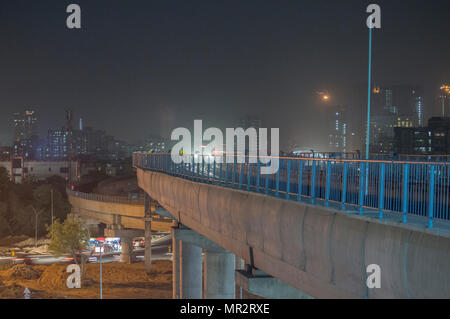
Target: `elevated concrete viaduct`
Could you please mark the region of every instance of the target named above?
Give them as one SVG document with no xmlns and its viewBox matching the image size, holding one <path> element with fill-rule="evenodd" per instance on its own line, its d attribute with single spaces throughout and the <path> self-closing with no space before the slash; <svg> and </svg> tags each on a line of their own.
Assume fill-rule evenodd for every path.
<svg viewBox="0 0 450 319">
<path fill-rule="evenodd" d="M 83 219 L 88 223 L 106 223 L 105 236 L 112 237 L 120 237 L 122 245 L 121 262 L 131 262 L 131 255 L 133 248 L 132 242 L 133 238 L 145 236 L 145 261 L 147 274 L 151 272 L 151 230 L 171 232 L 172 220 L 160 216 L 156 214 L 158 204 L 147 196 L 144 202 L 129 200 L 116 196 L 110 196 L 91 194 L 86 194 L 67 190 L 69 201 L 72 207 L 72 213 L 77 216 Z"/>
<path fill-rule="evenodd" d="M 200 183 L 138 168 L 137 172 L 139 185 L 151 198 L 157 201 L 177 222 L 178 226 L 172 228 L 174 253 L 174 298 L 202 298 L 202 267 L 201 250 L 205 249 L 206 297 L 216 298 L 234 297 L 227 283 L 237 284 L 253 293 L 264 297 L 307 298 L 450 298 L 450 236 L 433 230 L 418 229 L 408 225 L 364 217 L 324 207 L 208 184 Z M 368 276 L 367 265 L 378 264 L 381 269 L 381 289 L 369 289 L 366 283 Z M 242 259 L 246 269 L 236 265 L 242 265 Z"/>
</svg>

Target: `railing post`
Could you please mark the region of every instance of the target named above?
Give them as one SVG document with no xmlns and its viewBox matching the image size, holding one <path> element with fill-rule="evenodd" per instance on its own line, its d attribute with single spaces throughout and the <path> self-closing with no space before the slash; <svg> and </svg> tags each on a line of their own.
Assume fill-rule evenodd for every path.
<svg viewBox="0 0 450 319">
<path fill-rule="evenodd" d="M 298 196 L 297 200 L 300 201 L 301 201 L 302 192 L 302 188 L 303 172 L 303 162 L 300 158 L 299 163 L 299 169 L 298 186 Z"/>
<path fill-rule="evenodd" d="M 407 215 L 409 207 L 409 168 L 410 164 L 403 164 L 403 192 L 402 211 L 403 215 L 402 222 L 405 223 L 407 222 Z"/>
<path fill-rule="evenodd" d="M 225 165 L 225 176 L 224 180 L 225 182 L 225 186 L 227 186 L 228 182 L 228 165 L 229 167 L 228 163 L 229 164 L 226 160 Z"/>
<path fill-rule="evenodd" d="M 217 178 L 216 177 L 216 158 L 214 155 L 213 168 L 213 183 L 214 185 Z"/>
<path fill-rule="evenodd" d="M 244 174 L 245 163 L 241 163 L 241 167 L 239 179 L 239 189 L 242 189 L 243 174 Z"/>
<path fill-rule="evenodd" d="M 382 219 L 383 219 L 383 214 L 385 198 L 385 173 L 386 165 L 385 163 L 381 163 L 380 169 L 379 184 L 379 210 L 379 218 Z"/>
<path fill-rule="evenodd" d="M 313 159 L 312 161 L 312 166 L 311 183 L 311 201 L 314 205 L 315 199 L 315 191 L 316 167 L 316 163 Z"/>
<path fill-rule="evenodd" d="M 360 163 L 359 186 L 359 214 L 361 215 L 363 214 L 364 198 L 364 184 L 365 168 L 366 164 L 363 162 Z"/>
<path fill-rule="evenodd" d="M 251 181 L 251 176 L 252 168 L 251 170 L 252 164 L 249 158 L 248 171 L 247 186 L 247 191 L 250 191 Z"/>
<path fill-rule="evenodd" d="M 344 162 L 343 175 L 342 194 L 342 200 L 341 198 L 342 206 L 342 210 L 345 210 L 346 199 L 347 189 L 348 171 L 348 162 Z"/>
<path fill-rule="evenodd" d="M 266 174 L 265 185 L 265 194 L 268 194 L 269 192 L 269 188 L 268 190 L 269 184 L 269 174 Z"/>
<path fill-rule="evenodd" d="M 210 183 L 210 169 L 211 163 L 210 164 L 210 159 L 208 156 L 207 171 L 207 182 Z"/>
<path fill-rule="evenodd" d="M 276 181 L 276 194 L 275 194 L 277 198 L 279 195 L 279 181 L 280 173 L 281 165 L 279 165 L 279 169 L 277 170 Z"/>
<path fill-rule="evenodd" d="M 197 181 L 201 180 L 200 179 L 200 162 L 198 162 L 197 165 Z"/>
<path fill-rule="evenodd" d="M 204 179 L 205 175 L 205 157 L 203 154 L 201 155 L 202 159 L 201 178 Z"/>
<path fill-rule="evenodd" d="M 326 202 L 325 205 L 328 206 L 329 206 L 330 191 L 331 185 L 331 163 L 329 160 L 327 163 L 326 184 L 326 191 L 325 198 Z"/>
<path fill-rule="evenodd" d="M 433 228 L 434 208 L 434 204 L 435 196 L 434 191 L 435 193 L 435 172 L 436 170 L 435 165 L 431 165 L 430 172 L 429 187 L 428 192 L 429 190 L 429 215 L 428 213 L 429 222 L 428 226 L 431 230 Z"/>
<path fill-rule="evenodd" d="M 257 188 L 256 186 L 256 190 L 259 194 L 260 188 L 260 160 L 258 156 L 257 161 L 257 177 L 256 182 Z"/>
<path fill-rule="evenodd" d="M 288 165 L 287 170 L 287 179 L 286 184 L 287 182 L 286 189 L 286 198 L 289 199 L 290 195 L 290 182 L 291 168 L 291 164 L 292 160 L 290 159 L 289 158 L 287 165 Z"/>
<path fill-rule="evenodd" d="M 231 187 L 233 188 L 235 187 L 235 183 L 236 167 L 236 157 L 233 157 L 233 161 L 232 176 L 232 182 Z"/>
<path fill-rule="evenodd" d="M 195 181 L 195 155 L 191 155 L 192 157 L 192 165 L 191 163 L 192 167 L 191 168 L 192 180 Z"/>
</svg>

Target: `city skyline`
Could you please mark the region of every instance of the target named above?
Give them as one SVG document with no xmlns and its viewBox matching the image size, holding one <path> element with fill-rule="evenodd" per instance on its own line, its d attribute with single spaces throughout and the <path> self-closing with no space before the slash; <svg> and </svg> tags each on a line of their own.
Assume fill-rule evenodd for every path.
<svg viewBox="0 0 450 319">
<path fill-rule="evenodd" d="M 0 221 L 0 299 L 73 299 L 82 300 L 157 299 L 154 306 L 172 317 L 201 317 L 284 316 L 290 305 L 296 310 L 314 300 L 421 299 L 450 299 L 450 58 L 450 0 L 193 0 L 75 0 L 0 0 Z M 100 316 L 106 317 L 105 310 L 118 308 L 99 306 Z"/>
<path fill-rule="evenodd" d="M 259 117 L 266 127 L 280 127 L 281 139 L 294 138 L 301 144 L 327 144 L 326 125 L 320 121 L 326 109 L 316 99 L 316 91 L 328 90 L 333 105 L 345 105 L 355 113 L 365 111 L 352 101 L 354 87 L 367 81 L 367 29 L 364 22 L 366 4 L 359 1 L 299 3 L 283 7 L 272 1 L 254 7 L 250 2 L 214 3 L 200 2 L 192 5 L 176 1 L 157 3 L 137 2 L 133 8 L 113 1 L 108 3 L 80 1 L 84 26 L 79 31 L 65 28 L 65 3 L 42 2 L 38 4 L 22 1 L 11 3 L 3 1 L 0 5 L 0 18 L 9 37 L 2 45 L 0 83 L 4 89 L 0 122 L 0 145 L 9 145 L 12 140 L 12 113 L 33 106 L 41 115 L 41 128 L 54 127 L 64 110 L 71 109 L 79 116 L 89 120 L 91 125 L 129 141 L 137 140 L 148 134 L 165 134 L 175 127 L 188 125 L 198 118 L 218 127 L 233 126 L 239 118 L 249 114 Z M 374 31 L 374 53 L 373 82 L 388 86 L 399 84 L 424 86 L 424 120 L 439 113 L 439 87 L 448 81 L 450 63 L 446 57 L 450 49 L 448 21 L 443 8 L 450 6 L 448 1 L 410 1 L 407 6 L 397 2 L 378 1 L 383 10 L 382 29 Z M 359 115 L 355 121 L 350 126 L 361 124 Z"/>
</svg>

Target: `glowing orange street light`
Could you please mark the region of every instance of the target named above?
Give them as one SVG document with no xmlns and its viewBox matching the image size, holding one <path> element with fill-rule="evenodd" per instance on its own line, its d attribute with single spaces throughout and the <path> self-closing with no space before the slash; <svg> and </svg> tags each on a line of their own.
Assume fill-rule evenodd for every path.
<svg viewBox="0 0 450 319">
<path fill-rule="evenodd" d="M 450 94 L 450 86 L 448 85 L 442 85 L 440 89 L 445 92 L 445 93 Z"/>
<path fill-rule="evenodd" d="M 331 98 L 331 97 L 328 93 L 327 91 L 320 91 L 316 92 L 318 96 L 319 96 L 321 100 L 326 102 L 330 100 Z"/>
<path fill-rule="evenodd" d="M 448 85 L 443 84 L 440 88 L 441 92 L 442 90 L 442 95 L 440 96 L 442 100 L 442 116 L 445 116 L 445 101 L 450 95 L 450 86 Z"/>
</svg>

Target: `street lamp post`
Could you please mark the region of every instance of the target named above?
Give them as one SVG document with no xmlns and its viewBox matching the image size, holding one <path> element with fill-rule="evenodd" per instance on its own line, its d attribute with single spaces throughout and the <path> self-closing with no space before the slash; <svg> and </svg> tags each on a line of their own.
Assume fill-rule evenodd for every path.
<svg viewBox="0 0 450 319">
<path fill-rule="evenodd" d="M 54 211 L 53 194 L 53 189 L 51 189 L 51 223 L 52 237 L 53 235 L 53 225 L 54 215 Z"/>
<path fill-rule="evenodd" d="M 371 78 L 372 66 L 371 68 L 372 60 L 372 27 L 369 27 L 369 57 L 368 88 L 368 99 L 367 120 L 367 126 L 366 147 L 366 160 L 369 160 L 370 142 L 370 122 L 371 100 Z"/>
<path fill-rule="evenodd" d="M 35 247 L 37 247 L 38 235 L 38 217 L 41 212 L 39 212 L 33 207 L 35 206 L 31 206 L 34 212 L 35 216 Z"/>
<path fill-rule="evenodd" d="M 102 292 L 102 258 L 103 242 L 102 245 L 100 247 L 100 299 L 103 299 Z"/>
</svg>

